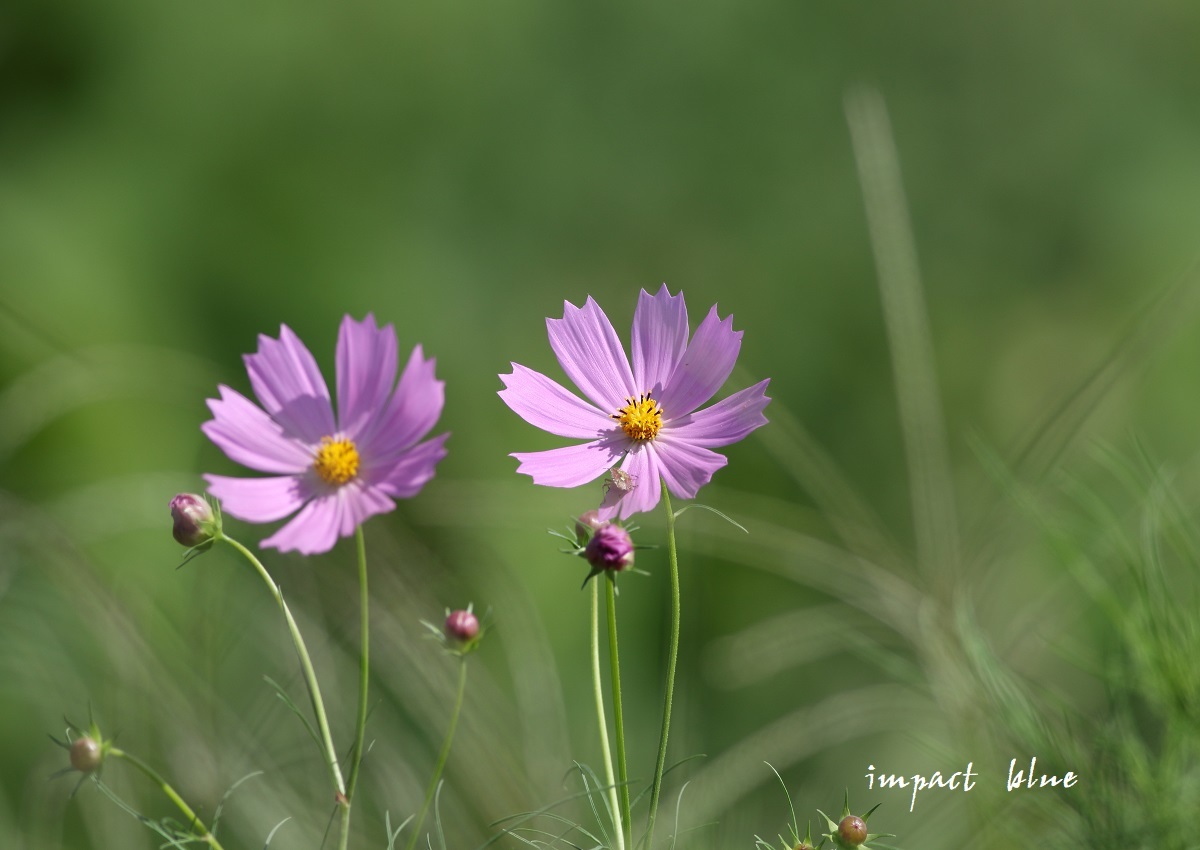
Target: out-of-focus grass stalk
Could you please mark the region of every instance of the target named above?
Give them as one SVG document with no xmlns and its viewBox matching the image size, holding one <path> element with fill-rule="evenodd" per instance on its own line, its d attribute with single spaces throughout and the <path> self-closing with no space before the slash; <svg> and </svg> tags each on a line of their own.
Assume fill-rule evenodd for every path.
<svg viewBox="0 0 1200 850">
<path fill-rule="evenodd" d="M 369 685 L 369 605 L 368 582 L 364 532 L 361 523 L 356 529 L 356 543 L 360 596 L 360 622 L 359 689 L 354 741 L 344 802 L 341 809 L 341 825 L 339 837 L 339 850 L 345 850 L 348 846 L 352 806 L 363 752 Z"/>
<path fill-rule="evenodd" d="M 278 586 L 255 555 L 241 543 L 223 533 L 217 539 L 226 542 L 242 554 L 251 564 L 266 584 L 285 616 L 286 622 L 299 658 L 320 734 L 326 762 L 338 799 L 346 801 L 346 789 L 333 743 L 322 696 L 313 665 L 302 635 Z"/>
<path fill-rule="evenodd" d="M 664 771 L 673 699 L 674 682 L 677 664 L 680 629 L 680 614 L 681 610 L 678 563 L 675 533 L 675 518 L 666 484 L 664 480 L 661 485 L 662 497 L 667 513 L 667 532 L 671 598 L 670 634 L 666 689 L 659 746 L 651 795 L 646 837 L 646 848 L 652 848 L 656 815 L 660 797 L 662 776 Z"/>
<path fill-rule="evenodd" d="M 210 832 L 198 816 L 171 785 L 156 771 L 138 758 L 118 748 L 111 747 L 106 754 L 111 757 L 122 759 L 136 768 L 154 782 L 185 816 L 187 820 L 188 828 L 198 832 L 203 839 L 216 850 L 224 850 L 217 838 Z"/>
<path fill-rule="evenodd" d="M 590 640 L 591 662 L 595 703 L 606 784 L 608 788 L 609 806 L 613 817 L 617 846 L 616 850 L 625 850 L 625 823 L 618 799 L 618 789 L 615 777 L 606 720 L 601 674 L 599 632 L 599 589 L 597 581 L 593 581 L 591 599 Z"/>
<path fill-rule="evenodd" d="M 449 726 L 432 775 L 428 785 L 426 794 L 407 846 L 407 850 L 413 850 L 418 840 L 422 826 L 438 787 L 452 744 L 464 699 L 467 673 L 467 662 L 465 654 L 457 657 L 459 662 L 459 675 L 456 695 Z"/>
</svg>

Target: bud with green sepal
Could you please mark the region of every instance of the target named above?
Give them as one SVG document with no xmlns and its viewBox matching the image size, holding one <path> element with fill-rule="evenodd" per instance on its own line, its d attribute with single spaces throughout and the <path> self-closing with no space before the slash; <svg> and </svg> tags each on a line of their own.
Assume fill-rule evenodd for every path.
<svg viewBox="0 0 1200 850">
<path fill-rule="evenodd" d="M 219 506 L 215 507 L 204 496 L 188 493 L 182 493 L 174 496 L 169 505 L 173 523 L 173 536 L 179 544 L 188 547 L 183 563 L 187 562 L 197 555 L 207 551 L 222 534 L 222 526 Z"/>
<path fill-rule="evenodd" d="M 878 841 L 878 839 L 894 837 L 894 834 L 882 833 L 869 833 L 867 829 L 867 820 L 880 804 L 878 804 L 860 816 L 851 813 L 847 790 L 841 819 L 836 822 L 819 810 L 817 810 L 826 823 L 828 831 L 823 837 L 829 839 L 835 847 L 845 850 L 898 850 L 892 846 Z"/>
<path fill-rule="evenodd" d="M 441 643 L 445 650 L 451 654 L 462 657 L 474 651 L 478 648 L 490 625 L 486 613 L 482 618 L 475 616 L 472 602 L 464 609 L 445 609 L 445 616 L 441 627 L 422 619 L 421 624 L 430 631 L 430 637 Z"/>
</svg>

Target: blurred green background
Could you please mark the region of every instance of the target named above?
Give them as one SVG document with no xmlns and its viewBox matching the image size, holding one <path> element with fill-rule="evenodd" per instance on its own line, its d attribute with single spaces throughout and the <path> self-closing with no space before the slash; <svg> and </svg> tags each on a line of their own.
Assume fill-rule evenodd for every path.
<svg viewBox="0 0 1200 850">
<path fill-rule="evenodd" d="M 1193 2 L 811 3 L 182 3 L 6 0 L 0 21 L 0 846 L 24 848 L 151 848 L 157 839 L 91 787 L 48 778 L 66 759 L 45 737 L 92 710 L 105 732 L 161 769 L 207 814 L 237 778 L 260 769 L 227 806 L 228 846 L 253 847 L 286 816 L 273 847 L 317 847 L 331 807 L 316 750 L 261 676 L 303 692 L 278 614 L 246 566 L 222 550 L 177 570 L 166 502 L 210 472 L 238 472 L 198 431 L 218 382 L 249 391 L 240 357 L 285 322 L 305 340 L 331 379 L 338 321 L 370 311 L 439 359 L 450 453 L 423 494 L 367 526 L 375 617 L 375 697 L 356 847 L 386 847 L 382 823 L 415 812 L 446 723 L 454 672 L 417 622 L 469 601 L 492 610 L 497 629 L 479 654 L 441 805 L 449 847 L 474 848 L 495 832 L 490 822 L 573 794 L 572 759 L 600 765 L 591 718 L 583 573 L 544 532 L 594 504 L 598 490 L 547 491 L 516 475 L 509 453 L 562 445 L 514 416 L 495 395 L 511 360 L 562 378 L 545 338 L 544 318 L 594 295 L 626 339 L 638 288 L 684 290 L 695 323 L 714 302 L 746 333 L 731 391 L 770 376 L 770 425 L 737 446 L 701 499 L 747 525 L 749 538 L 698 511 L 681 520 L 685 631 L 671 760 L 697 754 L 666 787 L 670 822 L 683 781 L 680 847 L 747 847 L 786 828 L 787 802 L 764 760 L 780 769 L 804 823 L 816 806 L 836 816 L 844 791 L 904 848 L 1059 846 L 1086 835 L 1093 846 L 1175 847 L 1197 784 L 1193 547 L 1199 332 L 1192 308 L 1200 211 L 1200 9 Z M 948 477 L 912 487 L 928 468 L 908 450 L 896 399 L 929 375 L 895 375 L 843 98 L 858 84 L 879 88 L 891 117 L 920 264 L 930 338 L 889 326 L 905 345 L 931 344 L 945 423 Z M 356 622 L 352 545 L 322 557 L 266 556 L 315 646 L 339 741 L 350 743 Z M 622 636 L 632 773 L 643 785 L 654 767 L 666 627 L 666 563 L 661 549 L 640 556 L 650 576 L 621 579 Z M 902 774 L 961 769 L 969 759 L 984 777 L 971 795 L 927 792 L 909 814 L 907 793 L 866 789 L 867 765 Z M 1048 771 L 1082 773 L 1082 787 L 1013 799 L 1002 791 L 1009 758 L 1037 756 Z M 114 765 L 104 780 L 150 817 L 168 810 L 140 777 Z M 912 530 L 931 492 L 933 543 Z M 639 541 L 663 543 L 663 518 L 649 516 Z M 251 544 L 268 532 L 231 521 L 230 532 Z"/>
</svg>

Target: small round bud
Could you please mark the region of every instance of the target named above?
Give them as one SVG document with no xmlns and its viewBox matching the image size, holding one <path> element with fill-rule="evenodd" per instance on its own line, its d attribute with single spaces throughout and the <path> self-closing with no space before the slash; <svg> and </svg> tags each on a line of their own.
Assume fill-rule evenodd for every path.
<svg viewBox="0 0 1200 850">
<path fill-rule="evenodd" d="M 452 641 L 463 643 L 468 643 L 473 640 L 479 635 L 480 627 L 478 620 L 471 611 L 459 609 L 452 612 L 447 616 L 444 626 L 445 636 Z"/>
<path fill-rule="evenodd" d="M 595 530 L 583 553 L 588 562 L 595 569 L 622 571 L 633 565 L 634 559 L 634 545 L 628 533 L 623 527 L 613 524 L 603 524 Z"/>
<path fill-rule="evenodd" d="M 173 537 L 182 545 L 189 548 L 197 546 L 213 539 L 216 521 L 210 505 L 203 497 L 194 494 L 184 493 L 175 496 L 170 503 L 170 509 L 173 521 Z"/>
<path fill-rule="evenodd" d="M 84 773 L 91 773 L 100 766 L 103 756 L 102 747 L 91 737 L 83 736 L 72 742 L 69 752 L 70 761 L 73 768 Z"/>
<path fill-rule="evenodd" d="M 868 834 L 866 824 L 862 818 L 854 815 L 848 815 L 840 821 L 838 828 L 838 835 L 845 844 L 851 847 L 857 847 L 866 841 Z"/>
<path fill-rule="evenodd" d="M 582 546 L 600 526 L 604 525 L 604 521 L 599 518 L 599 512 L 593 509 L 586 512 L 578 517 L 575 526 L 575 531 L 579 542 Z"/>
</svg>

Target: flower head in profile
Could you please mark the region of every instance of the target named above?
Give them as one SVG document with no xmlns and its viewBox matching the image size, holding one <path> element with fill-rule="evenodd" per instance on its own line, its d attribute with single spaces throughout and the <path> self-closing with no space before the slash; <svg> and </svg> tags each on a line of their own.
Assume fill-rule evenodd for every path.
<svg viewBox="0 0 1200 850">
<path fill-rule="evenodd" d="M 701 410 L 730 376 L 740 350 L 742 332 L 732 330 L 732 316 L 720 320 L 715 304 L 691 337 L 683 293 L 672 296 L 664 284 L 656 295 L 640 292 L 632 328 L 632 365 L 628 359 L 607 316 L 590 296 L 581 309 L 565 302 L 563 319 L 547 319 L 548 340 L 563 370 L 588 400 L 583 400 L 547 376 L 514 363 L 512 373 L 500 376 L 506 388 L 498 394 L 511 409 L 535 426 L 559 436 L 587 440 L 581 444 L 539 452 L 512 454 L 521 462 L 517 471 L 531 476 L 536 484 L 574 488 L 607 474 L 605 499 L 600 509 L 600 519 L 624 518 L 652 509 L 660 500 L 660 479 L 676 497 L 692 498 L 728 460 L 711 449 L 732 444 L 767 422 L 762 412 L 768 402 L 765 380 Z"/>
<path fill-rule="evenodd" d="M 361 323 L 346 315 L 341 324 L 336 353 L 337 414 L 325 382 L 310 351 L 285 324 L 276 339 L 260 334 L 258 352 L 244 356 L 250 382 L 261 407 L 227 386 L 219 386 L 220 398 L 207 401 L 214 418 L 201 426 L 205 434 L 233 460 L 270 477 L 246 478 L 206 475 L 210 493 L 219 499 L 225 512 L 247 522 L 272 522 L 296 513 L 293 519 L 260 545 L 309 554 L 329 551 L 340 537 L 348 536 L 370 516 L 394 509 L 396 499 L 412 497 L 433 477 L 436 464 L 445 456 L 446 433 L 422 442 L 440 415 L 444 401 L 444 383 L 434 378 L 435 360 L 425 358 L 420 344 L 414 348 L 397 384 L 398 348 L 393 325 L 378 326 L 370 313 Z"/>
</svg>

